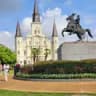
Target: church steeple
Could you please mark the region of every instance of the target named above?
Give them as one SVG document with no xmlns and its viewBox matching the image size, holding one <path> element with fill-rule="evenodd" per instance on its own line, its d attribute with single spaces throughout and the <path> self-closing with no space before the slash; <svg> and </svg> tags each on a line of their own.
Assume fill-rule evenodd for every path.
<svg viewBox="0 0 96 96">
<path fill-rule="evenodd" d="M 58 60 L 58 53 L 57 55 L 58 49 L 58 35 L 56 26 L 55 19 L 54 20 L 53 27 L 52 40 L 52 60 Z"/>
<path fill-rule="evenodd" d="M 53 29 L 52 37 L 58 37 L 58 35 L 56 25 L 55 20 L 54 18 Z"/>
<path fill-rule="evenodd" d="M 35 0 L 34 6 L 33 17 L 33 22 L 40 22 L 40 15 L 38 9 L 38 7 L 37 0 Z"/>
<path fill-rule="evenodd" d="M 18 20 L 16 28 L 16 32 L 15 37 L 22 37 L 20 26 L 19 22 Z"/>
</svg>

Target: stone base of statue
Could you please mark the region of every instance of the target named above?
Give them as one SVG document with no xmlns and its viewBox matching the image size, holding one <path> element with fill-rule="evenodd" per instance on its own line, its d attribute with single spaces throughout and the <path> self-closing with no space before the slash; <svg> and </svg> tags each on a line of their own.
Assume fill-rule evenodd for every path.
<svg viewBox="0 0 96 96">
<path fill-rule="evenodd" d="M 89 42 L 81 41 L 79 42 L 65 42 L 62 44 L 60 46 L 58 50 L 58 56 L 59 60 L 79 60 L 92 59 L 96 59 L 96 41 L 94 42 L 89 41 L 91 42 Z"/>
</svg>

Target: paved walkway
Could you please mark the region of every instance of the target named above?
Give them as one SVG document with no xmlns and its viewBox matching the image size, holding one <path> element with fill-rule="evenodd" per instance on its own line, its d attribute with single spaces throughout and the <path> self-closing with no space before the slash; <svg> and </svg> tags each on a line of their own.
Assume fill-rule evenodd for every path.
<svg viewBox="0 0 96 96">
<path fill-rule="evenodd" d="M 57 92 L 72 93 L 96 93 L 96 81 L 86 81 L 88 82 L 84 81 L 79 82 L 81 81 L 72 82 L 74 81 L 70 82 L 71 81 L 67 82 L 54 82 L 42 81 L 44 82 L 40 81 L 27 81 L 19 80 L 15 80 L 11 77 L 9 77 L 9 81 L 7 82 L 5 82 L 3 77 L 1 75 L 0 78 L 0 89 L 14 90 L 21 91 L 36 92 Z"/>
</svg>

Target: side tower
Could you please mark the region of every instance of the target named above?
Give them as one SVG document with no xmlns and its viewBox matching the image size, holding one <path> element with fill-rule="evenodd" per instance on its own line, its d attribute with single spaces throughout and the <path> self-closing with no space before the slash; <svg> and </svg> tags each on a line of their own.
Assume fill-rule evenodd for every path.
<svg viewBox="0 0 96 96">
<path fill-rule="evenodd" d="M 57 53 L 58 49 L 58 34 L 55 21 L 54 19 L 53 27 L 52 40 L 52 60 L 58 60 L 58 51 Z"/>
<path fill-rule="evenodd" d="M 15 49 L 17 57 L 16 58 L 17 63 L 22 64 L 20 65 L 24 64 L 23 60 L 24 61 L 22 57 L 23 57 L 23 49 L 22 51 L 23 47 L 23 38 L 21 33 L 20 26 L 19 22 L 17 22 L 16 30 L 15 39 Z"/>
</svg>

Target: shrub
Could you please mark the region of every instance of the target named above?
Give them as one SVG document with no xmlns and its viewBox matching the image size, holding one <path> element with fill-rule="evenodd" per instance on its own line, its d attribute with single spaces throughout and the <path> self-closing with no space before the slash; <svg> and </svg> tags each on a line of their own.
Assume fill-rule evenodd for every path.
<svg viewBox="0 0 96 96">
<path fill-rule="evenodd" d="M 52 61 L 44 62 L 40 62 L 36 64 L 34 64 L 34 70 L 32 70 L 32 65 L 28 65 L 24 66 L 21 70 L 22 73 L 35 74 L 41 74 L 39 73 L 44 74 L 73 74 L 88 73 L 96 73 L 96 63 L 95 59 L 93 63 L 93 61 L 88 62 L 90 61 L 86 60 L 88 61 L 84 60 L 86 61 Z"/>
<path fill-rule="evenodd" d="M 32 72 L 32 67 L 34 66 L 30 65 L 26 65 L 28 66 L 24 66 L 20 68 L 20 72 L 26 74 L 31 74 Z"/>
<path fill-rule="evenodd" d="M 82 74 L 18 74 L 17 77 L 29 79 L 91 79 L 89 78 L 93 79 L 96 79 L 96 74 L 86 73 Z"/>
</svg>

